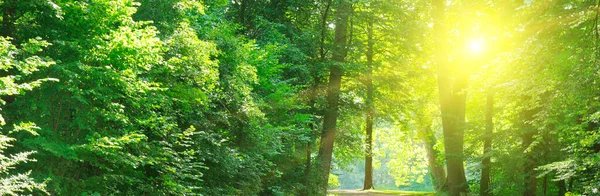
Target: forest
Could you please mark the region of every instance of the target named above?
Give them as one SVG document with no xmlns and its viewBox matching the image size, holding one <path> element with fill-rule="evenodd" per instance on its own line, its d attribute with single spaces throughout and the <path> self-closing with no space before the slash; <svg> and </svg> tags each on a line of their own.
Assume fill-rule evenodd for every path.
<svg viewBox="0 0 600 196">
<path fill-rule="evenodd" d="M 323 195 L 331 194 L 338 190 L 395 191 L 416 191 L 452 196 L 480 195 L 484 196 L 545 195 L 600 196 L 600 1 L 594 0 L 167 0 L 1 0 L 0 5 L 0 195 Z"/>
</svg>

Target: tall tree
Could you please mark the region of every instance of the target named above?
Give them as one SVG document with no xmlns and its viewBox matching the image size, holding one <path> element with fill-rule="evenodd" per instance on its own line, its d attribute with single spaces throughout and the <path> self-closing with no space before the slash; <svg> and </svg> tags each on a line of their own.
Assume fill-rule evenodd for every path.
<svg viewBox="0 0 600 196">
<path fill-rule="evenodd" d="M 332 56 L 332 62 L 330 66 L 329 80 L 327 90 L 327 104 L 324 117 L 318 156 L 317 159 L 319 163 L 320 170 L 317 188 L 324 194 L 327 189 L 329 173 L 330 172 L 334 141 L 337 129 L 337 121 L 339 109 L 339 102 L 342 78 L 344 72 L 343 67 L 347 53 L 348 25 L 348 20 L 352 7 L 350 2 L 346 0 L 340 0 L 337 5 L 335 20 L 335 29 L 334 48 Z"/>
<path fill-rule="evenodd" d="M 373 49 L 375 41 L 373 37 L 373 20 L 371 16 L 367 16 L 367 46 L 366 55 L 367 59 L 366 66 L 367 64 L 366 79 L 365 84 L 367 89 L 366 106 L 366 122 L 365 131 L 366 137 L 365 141 L 366 145 L 365 156 L 365 176 L 363 189 L 367 190 L 369 189 L 373 189 L 373 152 L 372 148 L 373 142 L 373 126 L 375 117 L 374 108 L 374 100 L 373 94 L 374 90 L 373 81 L 373 59 L 374 53 Z"/>
<path fill-rule="evenodd" d="M 438 66 L 438 81 L 442 119 L 446 161 L 447 167 L 447 179 L 450 195 L 457 196 L 466 194 L 468 189 L 463 162 L 463 148 L 465 121 L 466 90 L 467 80 L 466 70 L 452 70 L 450 62 L 448 62 L 449 55 L 449 51 L 447 39 L 448 27 L 446 17 L 446 1 L 440 0 L 433 0 L 432 5 L 433 6 L 432 15 L 434 22 L 433 30 L 434 34 L 435 54 L 435 60 Z"/>
<path fill-rule="evenodd" d="M 491 167 L 490 162 L 491 157 L 490 157 L 489 153 L 491 153 L 492 142 L 493 136 L 493 113 L 494 99 L 493 90 L 490 88 L 487 93 L 485 116 L 486 125 L 485 130 L 484 137 L 483 135 L 484 141 L 484 148 L 483 152 L 484 156 L 481 163 L 482 166 L 480 182 L 480 196 L 488 196 L 492 195 L 490 187 L 490 171 Z"/>
</svg>

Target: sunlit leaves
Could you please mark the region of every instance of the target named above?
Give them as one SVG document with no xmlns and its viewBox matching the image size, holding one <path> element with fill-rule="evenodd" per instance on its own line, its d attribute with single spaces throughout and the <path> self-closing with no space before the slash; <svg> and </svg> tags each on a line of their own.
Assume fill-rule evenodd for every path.
<svg viewBox="0 0 600 196">
<path fill-rule="evenodd" d="M 48 59 L 43 59 L 37 56 L 33 56 L 51 44 L 40 39 L 31 39 L 27 42 L 19 50 L 11 42 L 11 38 L 4 37 L 0 37 L 0 47 L 1 69 L 6 72 L 16 69 L 23 74 L 19 75 L 8 75 L 0 78 L 2 85 L 0 85 L 0 95 L 18 95 L 30 90 L 41 85 L 43 81 L 47 81 L 51 79 L 41 79 L 31 82 L 18 82 L 24 75 L 28 75 L 40 69 L 54 64 L 54 62 Z M 45 190 L 46 183 L 39 183 L 33 180 L 30 176 L 31 171 L 14 174 L 15 168 L 18 164 L 37 161 L 29 157 L 36 152 L 34 151 L 21 152 L 12 154 L 7 153 L 8 147 L 12 147 L 11 143 L 16 140 L 0 133 L 0 194 L 5 195 L 16 195 L 38 191 L 42 193 L 49 194 Z M 28 122 L 23 122 L 18 124 L 14 124 L 12 130 L 7 133 L 12 134 L 21 131 L 27 131 L 36 137 L 38 128 L 34 123 Z M 6 124 L 4 118 L 0 115 L 0 123 L 2 127 Z M 5 102 L 2 99 L 2 106 Z"/>
<path fill-rule="evenodd" d="M 217 62 L 211 59 L 211 57 L 217 54 L 216 47 L 213 43 L 202 41 L 198 38 L 195 31 L 186 23 L 181 23 L 180 26 L 166 42 L 168 48 L 167 55 L 169 59 L 167 59 L 167 66 L 172 70 L 174 77 L 178 78 L 191 85 L 204 90 L 207 91 L 213 90 L 217 84 L 218 76 Z"/>
<path fill-rule="evenodd" d="M 102 65 L 114 68 L 120 71 L 130 69 L 136 74 L 138 74 L 143 71 L 147 71 L 158 65 L 162 58 L 160 55 L 162 43 L 156 36 L 157 33 L 154 27 L 136 28 L 137 24 L 134 27 L 122 26 L 106 35 L 99 35 L 96 39 L 101 42 L 91 51 L 91 55 L 87 57 L 90 63 Z M 99 40 L 103 38 L 103 42 Z"/>
<path fill-rule="evenodd" d="M 42 49 L 51 45 L 51 44 L 45 41 L 41 40 L 41 38 L 31 39 L 24 43 L 21 49 L 17 49 L 15 46 L 10 43 L 11 39 L 12 38 L 0 37 L 0 68 L 6 71 L 13 68 L 18 70 L 26 75 L 30 74 L 33 72 L 37 71 L 42 67 L 47 67 L 51 65 L 55 64 L 53 61 L 34 55 L 42 51 Z M 11 76 L 13 79 L 20 76 Z M 8 81 L 5 81 L 5 85 Z"/>
</svg>

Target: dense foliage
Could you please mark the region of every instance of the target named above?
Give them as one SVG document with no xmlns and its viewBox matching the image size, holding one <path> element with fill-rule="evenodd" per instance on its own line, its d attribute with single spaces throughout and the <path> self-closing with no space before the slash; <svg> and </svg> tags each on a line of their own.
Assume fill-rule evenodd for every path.
<svg viewBox="0 0 600 196">
<path fill-rule="evenodd" d="M 4 0 L 0 2 L 1 19 L 0 36 L 0 194 L 101 195 L 323 195 L 328 188 L 430 190 L 449 195 L 566 195 L 600 195 L 600 112 L 598 80 L 600 76 L 600 9 L 597 1 L 537 0 L 521 1 L 365 0 Z"/>
</svg>

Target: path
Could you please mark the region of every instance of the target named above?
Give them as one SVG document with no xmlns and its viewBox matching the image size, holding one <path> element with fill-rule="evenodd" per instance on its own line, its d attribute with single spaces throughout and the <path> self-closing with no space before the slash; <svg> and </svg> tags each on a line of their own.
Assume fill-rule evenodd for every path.
<svg viewBox="0 0 600 196">
<path fill-rule="evenodd" d="M 402 196 L 417 196 L 415 195 L 423 196 L 427 196 L 432 195 L 434 194 L 419 192 L 415 192 L 393 191 L 389 191 L 369 190 L 365 191 L 361 190 L 329 190 L 327 195 L 336 196 L 387 196 L 391 195 Z"/>
</svg>

